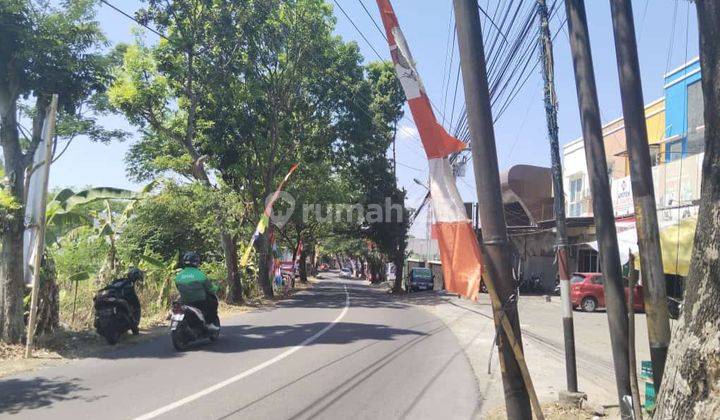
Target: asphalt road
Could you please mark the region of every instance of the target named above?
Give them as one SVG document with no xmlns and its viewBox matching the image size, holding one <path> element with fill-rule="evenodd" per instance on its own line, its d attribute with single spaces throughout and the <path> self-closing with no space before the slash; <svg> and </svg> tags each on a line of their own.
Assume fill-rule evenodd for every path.
<svg viewBox="0 0 720 420">
<path fill-rule="evenodd" d="M 173 348 L 168 335 L 65 365 L 0 380 L 0 417 L 59 419 L 124 419 L 177 418 L 208 419 L 236 418 L 289 419 L 321 418 L 332 419 L 369 419 L 420 418 L 465 419 L 478 417 L 478 387 L 469 363 L 452 332 L 436 317 L 423 310 L 395 301 L 385 293 L 353 281 L 343 281 L 330 274 L 325 281 L 270 309 L 261 310 L 224 319 L 220 341 L 204 343 L 185 353 L 178 353 Z"/>
</svg>

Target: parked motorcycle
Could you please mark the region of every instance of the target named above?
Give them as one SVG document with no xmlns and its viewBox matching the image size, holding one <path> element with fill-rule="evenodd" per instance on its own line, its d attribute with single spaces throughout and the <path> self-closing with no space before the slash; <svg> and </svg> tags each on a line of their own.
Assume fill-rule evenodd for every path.
<svg viewBox="0 0 720 420">
<path fill-rule="evenodd" d="M 670 318 L 676 320 L 680 318 L 682 311 L 683 305 L 683 301 L 669 296 L 667 297 L 669 316 Z"/>
<path fill-rule="evenodd" d="M 172 306 L 171 321 L 170 327 L 172 343 L 177 351 L 184 351 L 194 342 L 206 338 L 212 341 L 218 340 L 220 330 L 208 328 L 204 315 L 200 309 L 175 301 Z"/>
<path fill-rule="evenodd" d="M 94 324 L 97 333 L 105 338 L 109 345 L 116 345 L 121 335 L 130 330 L 135 335 L 139 335 L 140 307 L 134 288 L 136 282 L 142 280 L 142 274 L 135 275 L 132 269 L 127 278 L 117 280 L 98 291 L 94 298 L 95 319 Z"/>
<path fill-rule="evenodd" d="M 534 273 L 527 279 L 521 280 L 518 286 L 519 291 L 522 293 L 530 293 L 528 294 L 536 293 L 540 293 L 544 291 L 543 282 L 543 273 Z"/>
</svg>

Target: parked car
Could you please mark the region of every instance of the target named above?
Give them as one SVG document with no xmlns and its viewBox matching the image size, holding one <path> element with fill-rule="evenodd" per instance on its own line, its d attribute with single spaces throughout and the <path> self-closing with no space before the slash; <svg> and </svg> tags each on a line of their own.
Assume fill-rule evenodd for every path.
<svg viewBox="0 0 720 420">
<path fill-rule="evenodd" d="M 345 278 L 350 279 L 352 276 L 352 271 L 351 269 L 346 267 L 347 268 L 342 268 L 340 272 L 340 278 Z"/>
<path fill-rule="evenodd" d="M 570 279 L 571 287 L 571 301 L 574 308 L 579 308 L 586 312 L 592 312 L 601 307 L 605 307 L 604 280 L 602 273 L 574 273 Z M 642 312 L 644 309 L 644 298 L 642 285 L 635 285 L 633 299 L 635 312 Z M 627 286 L 627 279 L 625 279 L 625 299 L 627 303 L 629 289 Z"/>
<path fill-rule="evenodd" d="M 432 271 L 428 268 L 419 267 L 415 267 L 410 270 L 408 278 L 408 282 L 406 288 L 409 292 L 417 290 L 432 290 L 434 287 L 434 277 Z"/>
</svg>

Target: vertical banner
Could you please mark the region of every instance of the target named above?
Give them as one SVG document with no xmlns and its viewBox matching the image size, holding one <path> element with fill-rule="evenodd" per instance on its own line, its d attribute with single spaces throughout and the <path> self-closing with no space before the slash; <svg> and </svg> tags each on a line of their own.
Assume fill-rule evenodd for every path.
<svg viewBox="0 0 720 420">
<path fill-rule="evenodd" d="M 35 152 L 28 182 L 27 201 L 24 214 L 26 227 L 23 239 L 24 270 L 23 274 L 26 285 L 32 285 L 33 268 L 39 237 L 41 220 L 44 220 L 45 208 L 43 204 L 43 194 L 47 194 L 46 190 L 49 171 L 45 167 L 48 161 L 53 159 L 52 153 L 56 110 L 51 106 L 51 110 L 44 119 L 42 133 L 42 141 Z M 58 100 L 54 97 L 53 101 Z"/>
<path fill-rule="evenodd" d="M 253 246 L 258 237 L 265 232 L 270 222 L 270 217 L 272 213 L 272 209 L 275 202 L 278 198 L 284 186 L 292 174 L 297 168 L 299 164 L 294 164 L 281 182 L 276 190 L 269 200 L 266 200 L 266 205 L 264 211 L 252 236 L 244 252 L 239 265 L 242 267 L 246 266 L 252 252 Z"/>
<path fill-rule="evenodd" d="M 410 50 L 389 0 L 377 0 L 378 5 L 386 33 L 393 62 L 400 82 L 405 93 L 429 163 L 430 173 L 430 190 L 434 218 L 433 231 L 438 241 L 446 290 L 477 300 L 482 270 L 482 259 L 476 235 L 469 219 L 466 214 L 465 207 L 457 188 L 447 156 L 464 149 L 466 145 L 449 134 L 438 122 L 432 110 L 431 104 L 416 68 Z"/>
</svg>

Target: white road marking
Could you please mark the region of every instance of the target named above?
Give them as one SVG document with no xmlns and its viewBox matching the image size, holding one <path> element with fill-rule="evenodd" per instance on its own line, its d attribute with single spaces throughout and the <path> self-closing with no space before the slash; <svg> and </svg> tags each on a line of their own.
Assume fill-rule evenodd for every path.
<svg viewBox="0 0 720 420">
<path fill-rule="evenodd" d="M 225 380 L 186 397 L 177 401 L 159 408 L 153 411 L 137 417 L 133 420 L 147 420 L 152 419 L 189 403 L 221 389 L 258 372 L 284 359 L 315 341 L 326 333 L 345 317 L 349 309 L 350 301 L 350 295 L 346 286 L 344 286 L 346 296 L 345 305 L 340 314 L 328 325 L 316 333 L 299 344 L 276 356 L 256 366 Z"/>
</svg>

